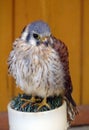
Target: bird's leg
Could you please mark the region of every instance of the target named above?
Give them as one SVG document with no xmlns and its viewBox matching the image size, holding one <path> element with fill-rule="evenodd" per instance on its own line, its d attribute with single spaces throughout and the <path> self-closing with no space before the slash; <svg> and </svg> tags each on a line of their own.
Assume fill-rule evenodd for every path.
<svg viewBox="0 0 89 130">
<path fill-rule="evenodd" d="M 20 107 L 23 108 L 29 104 L 29 103 L 33 103 L 34 104 L 38 101 L 40 101 L 40 99 L 36 99 L 34 95 L 32 95 L 31 99 L 22 99 L 20 100 L 25 101 L 23 105 Z"/>
<path fill-rule="evenodd" d="M 47 102 L 47 98 L 45 97 L 42 101 L 42 102 L 37 104 L 38 106 L 38 110 L 37 108 L 38 112 L 43 106 L 45 106 L 50 109 L 51 109 L 49 104 Z"/>
</svg>

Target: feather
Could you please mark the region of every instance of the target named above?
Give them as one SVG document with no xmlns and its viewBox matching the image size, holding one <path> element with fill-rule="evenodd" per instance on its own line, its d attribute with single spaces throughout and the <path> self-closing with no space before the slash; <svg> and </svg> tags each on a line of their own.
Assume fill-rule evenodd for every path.
<svg viewBox="0 0 89 130">
<path fill-rule="evenodd" d="M 69 69 L 69 58 L 68 60 L 69 55 L 67 46 L 62 41 L 57 39 L 53 36 L 52 35 L 53 43 L 54 43 L 53 48 L 57 51 L 60 58 L 60 60 L 63 66 L 64 73 L 65 73 L 64 79 L 65 83 L 64 81 L 65 92 L 65 96 L 64 94 L 65 98 L 66 102 L 67 100 L 68 107 L 71 107 L 67 109 L 69 109 L 69 111 L 68 117 L 70 117 L 70 120 L 73 120 L 76 114 L 78 114 L 78 110 L 77 110 L 75 101 L 74 100 L 71 95 L 73 90 L 73 88 L 70 74 Z M 71 110 L 71 115 L 70 113 Z"/>
</svg>

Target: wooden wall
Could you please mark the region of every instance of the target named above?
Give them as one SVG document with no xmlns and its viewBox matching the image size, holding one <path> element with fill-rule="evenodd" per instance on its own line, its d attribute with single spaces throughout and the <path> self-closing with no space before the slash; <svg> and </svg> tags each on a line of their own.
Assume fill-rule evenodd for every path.
<svg viewBox="0 0 89 130">
<path fill-rule="evenodd" d="M 78 104 L 89 104 L 89 56 L 88 58 L 89 50 L 89 20 L 89 0 L 36 0 L 0 0 L 0 111 L 5 111 L 8 103 L 13 96 L 17 95 L 20 90 L 15 87 L 15 83 L 13 79 L 9 76 L 8 77 L 7 68 L 7 59 L 10 51 L 12 47 L 12 43 L 15 39 L 15 38 L 19 36 L 21 31 L 25 25 L 35 20 L 37 20 L 41 19 L 47 22 L 50 26 L 53 34 L 58 38 L 59 38 L 65 42 L 69 49 L 70 56 L 69 61 L 70 59 L 70 67 L 71 75 L 74 87 L 73 96 Z"/>
</svg>

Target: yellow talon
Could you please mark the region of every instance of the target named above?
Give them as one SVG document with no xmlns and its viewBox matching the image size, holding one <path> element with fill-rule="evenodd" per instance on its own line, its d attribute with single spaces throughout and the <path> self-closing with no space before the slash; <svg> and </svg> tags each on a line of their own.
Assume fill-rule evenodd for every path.
<svg viewBox="0 0 89 130">
<path fill-rule="evenodd" d="M 42 102 L 37 104 L 38 106 L 37 112 L 38 111 L 44 106 L 45 106 L 50 109 L 51 109 L 49 104 L 47 103 L 47 99 L 45 97 Z"/>
<path fill-rule="evenodd" d="M 40 99 L 36 99 L 33 95 L 31 99 L 24 99 L 22 98 L 21 100 L 26 102 L 20 107 L 23 108 L 29 104 L 30 103 L 34 103 L 34 104 L 38 101 L 40 101 Z"/>
</svg>

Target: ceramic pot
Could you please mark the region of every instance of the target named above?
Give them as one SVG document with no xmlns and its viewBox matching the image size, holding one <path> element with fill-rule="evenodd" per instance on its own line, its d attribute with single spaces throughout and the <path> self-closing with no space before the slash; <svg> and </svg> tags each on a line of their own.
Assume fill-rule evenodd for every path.
<svg viewBox="0 0 89 130">
<path fill-rule="evenodd" d="M 66 104 L 66 102 L 64 101 L 61 107 L 57 108 L 53 110 L 42 112 L 25 112 L 17 111 L 11 108 L 10 103 L 8 105 L 8 112 L 9 126 L 9 130 L 67 130 L 68 125 L 67 120 Z"/>
</svg>

